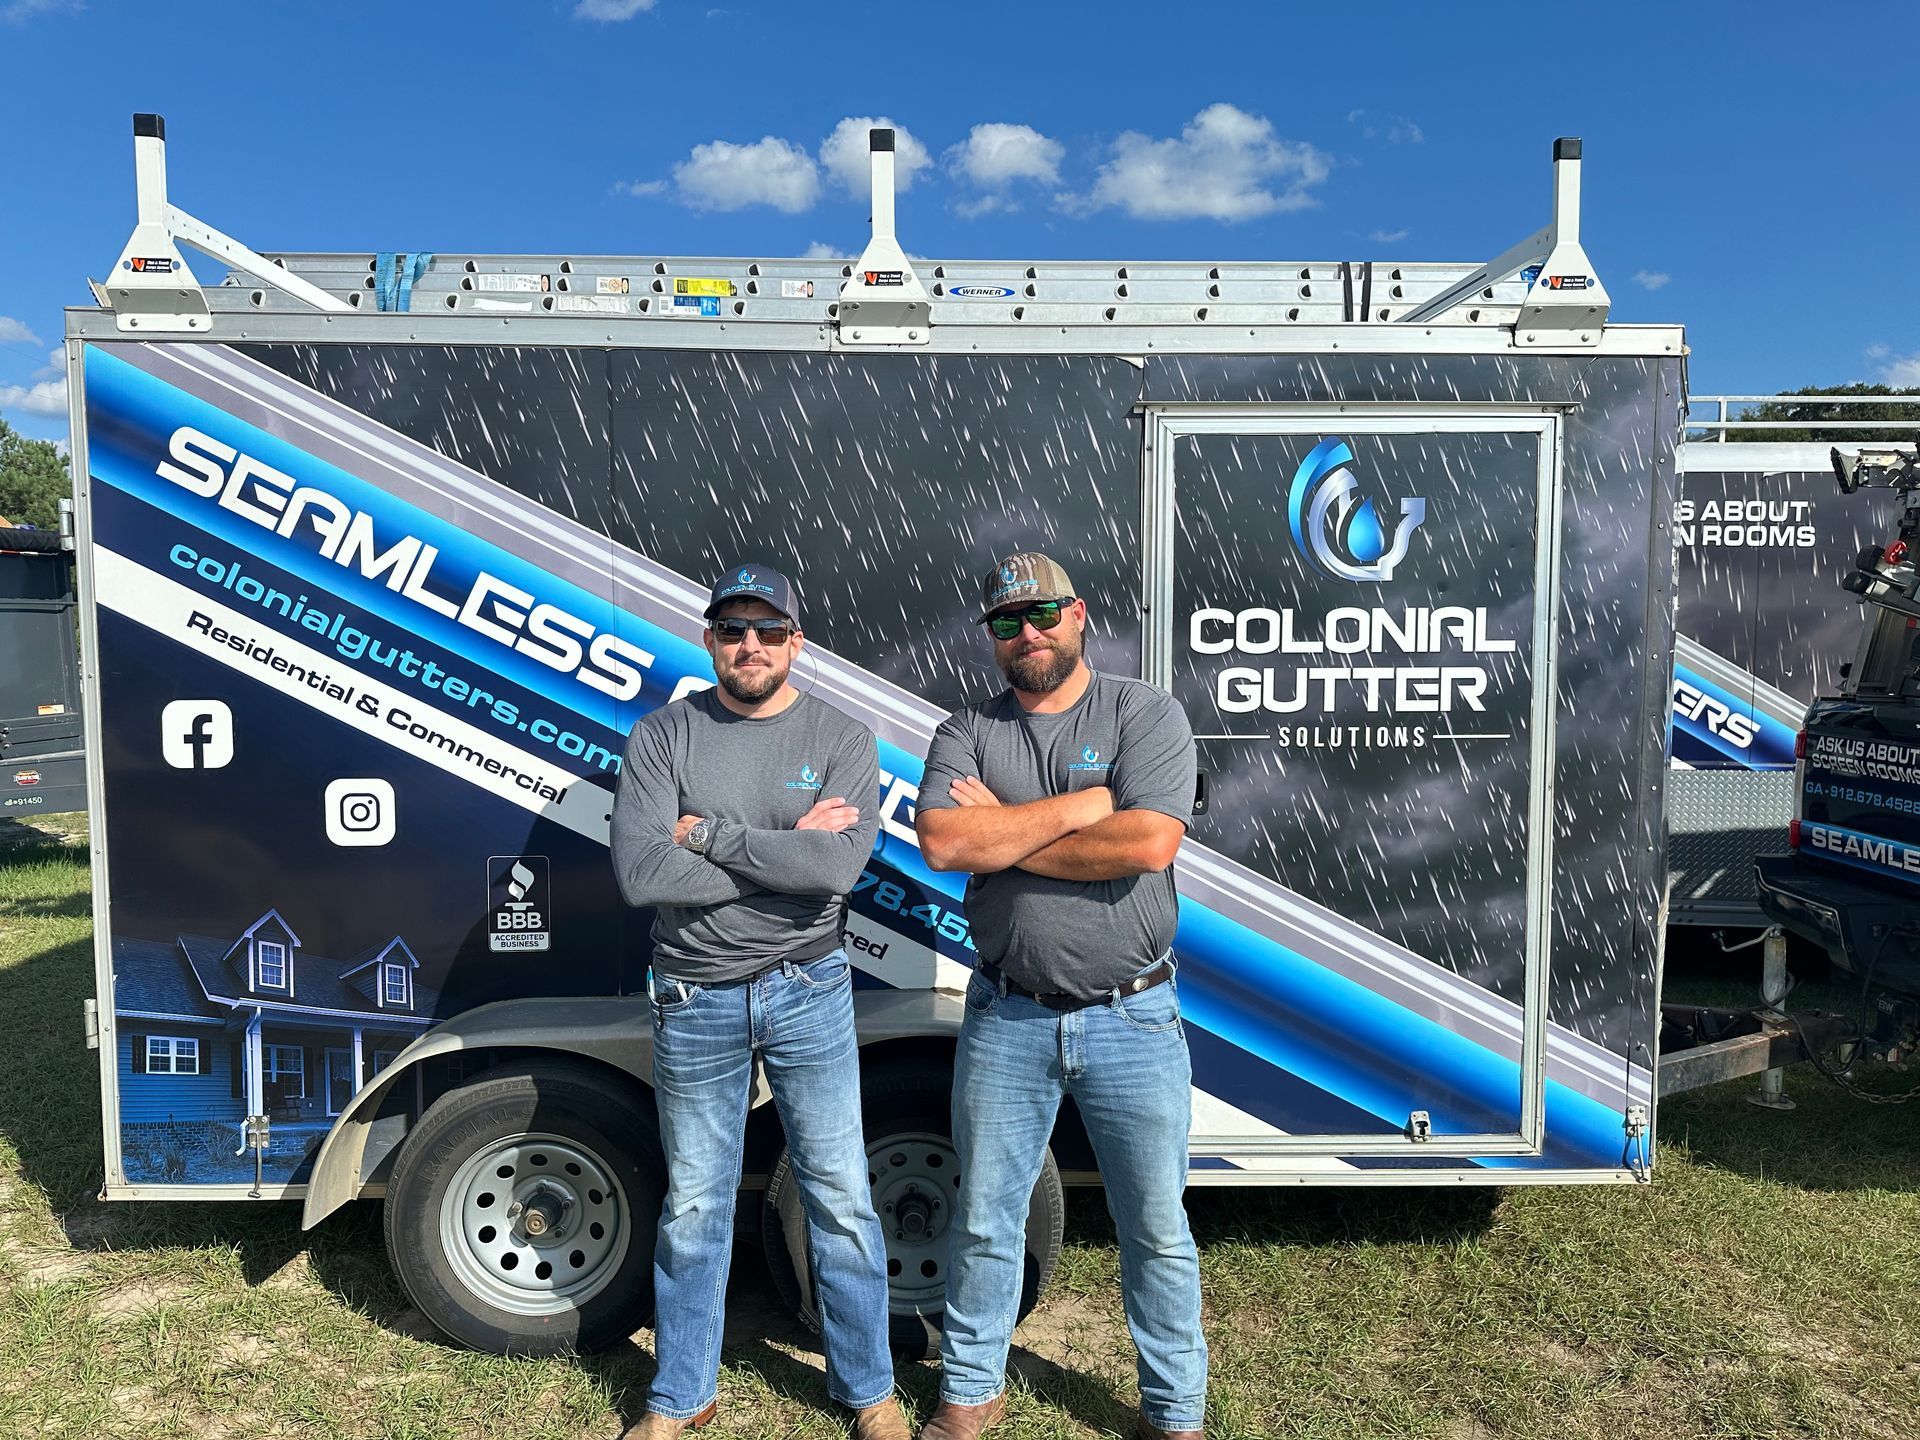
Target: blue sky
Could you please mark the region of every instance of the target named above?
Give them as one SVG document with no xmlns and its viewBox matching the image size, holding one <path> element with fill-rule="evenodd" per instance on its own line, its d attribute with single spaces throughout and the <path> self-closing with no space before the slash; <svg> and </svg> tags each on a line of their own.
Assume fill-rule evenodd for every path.
<svg viewBox="0 0 1920 1440">
<path fill-rule="evenodd" d="M 130 113 L 155 109 L 168 119 L 170 194 L 187 211 L 263 250 L 737 254 L 857 253 L 866 235 L 866 201 L 840 178 L 874 116 L 904 128 L 899 234 L 911 252 L 940 257 L 1483 261 L 1547 222 L 1552 138 L 1579 134 L 1586 144 L 1583 239 L 1621 320 L 1685 323 L 1694 392 L 1752 392 L 1864 378 L 1920 386 L 1920 183 L 1913 61 L 1920 48 L 1920 5 L 1902 4 L 1313 5 L 757 4 L 734 0 L 527 0 L 523 3 L 152 4 L 142 0 L 0 0 L 0 415 L 30 435 L 65 436 L 64 383 L 49 363 L 67 305 L 86 303 L 85 277 L 108 271 L 133 225 Z M 189 251 L 203 283 L 223 269 Z"/>
</svg>

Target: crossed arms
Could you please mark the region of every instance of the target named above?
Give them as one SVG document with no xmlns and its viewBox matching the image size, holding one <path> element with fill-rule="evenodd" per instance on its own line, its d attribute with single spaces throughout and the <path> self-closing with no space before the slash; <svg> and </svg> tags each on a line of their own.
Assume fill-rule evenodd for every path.
<svg viewBox="0 0 1920 1440">
<path fill-rule="evenodd" d="M 685 838 L 699 816 L 681 814 L 671 763 L 654 739 L 637 728 L 626 750 L 612 817 L 611 844 L 615 872 L 624 900 L 634 906 L 703 907 L 726 903 L 769 891 L 804 896 L 842 896 L 852 891 L 872 850 L 878 811 L 862 820 L 862 810 L 839 794 L 820 799 L 790 830 L 756 828 L 726 817 L 711 817 L 711 832 L 704 855 L 684 848 Z M 861 755 L 850 750 L 844 763 L 828 765 L 828 780 L 855 796 L 878 794 L 877 755 L 869 738 Z"/>
<path fill-rule="evenodd" d="M 1078 881 L 1111 880 L 1164 870 L 1173 864 L 1186 827 L 1178 818 L 1145 809 L 1114 811 L 1111 788 L 1095 787 L 1018 805 L 1003 805 L 977 777 L 965 776 L 951 781 L 949 792 L 954 808 L 918 809 L 915 822 L 923 857 L 935 871 L 961 870 L 983 875 L 1014 868 L 1055 879 Z"/>
</svg>

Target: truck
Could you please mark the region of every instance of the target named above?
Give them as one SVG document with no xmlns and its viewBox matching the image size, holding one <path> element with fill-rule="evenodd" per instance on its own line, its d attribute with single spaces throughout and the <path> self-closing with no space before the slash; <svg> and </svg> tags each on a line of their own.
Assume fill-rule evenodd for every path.
<svg viewBox="0 0 1920 1440">
<path fill-rule="evenodd" d="M 1875 446 L 1830 453 L 1842 494 L 1885 489 L 1895 502 L 1891 537 L 1859 548 L 1841 582 L 1860 601 L 1859 638 L 1851 660 L 1839 667 L 1836 685 L 1812 704 L 1794 743 L 1795 813 L 1785 836 L 1784 852 L 1761 856 L 1755 867 L 1762 907 L 1772 921 L 1815 945 L 1861 985 L 1860 1015 L 1852 1033 L 1842 1036 L 1820 1068 L 1850 1089 L 1860 1090 L 1855 1075 L 1870 1060 L 1904 1065 L 1920 1042 L 1920 564 L 1920 464 L 1915 447 Z M 1920 1097 L 1920 1087 L 1908 1087 L 1898 1098 Z"/>
<path fill-rule="evenodd" d="M 914 260 L 894 232 L 892 132 L 872 132 L 873 236 L 849 259 L 255 252 L 167 200 L 164 122 L 135 117 L 138 224 L 94 304 L 68 312 L 98 987 L 86 1031 L 99 1050 L 106 1199 L 296 1201 L 310 1227 L 356 1198 L 382 1201 L 391 1263 L 420 1310 L 459 1342 L 509 1353 L 593 1347 L 645 1324 L 662 1172 L 651 1094 L 647 915 L 619 902 L 606 841 L 623 739 L 637 717 L 713 683 L 699 618 L 714 574 L 750 558 L 775 562 L 801 589 L 810 643 L 794 678 L 877 734 L 881 835 L 847 906 L 872 1184 L 887 1229 L 894 1342 L 918 1355 L 938 1336 L 956 1165 L 949 1134 L 951 1060 L 974 950 L 960 878 L 927 867 L 911 823 L 928 738 L 950 709 L 1000 688 L 966 605 L 993 556 L 1032 546 L 1058 559 L 1089 603 L 1089 661 L 1171 692 L 1196 731 L 1202 775 L 1177 869 L 1179 986 L 1194 1069 L 1193 1186 L 1637 1184 L 1651 1177 L 1674 595 L 1672 517 L 1687 345 L 1677 325 L 1621 326 L 1579 238 L 1580 142 L 1555 142 L 1551 222 L 1487 263 Z M 813 1313 L 803 1222 L 765 1086 L 755 1087 L 741 1209 L 795 1311 Z M 1100 1183 L 1090 1146 L 1069 1109 L 1031 1199 L 1023 1306 L 1033 1304 L 1061 1246 L 1063 1187 Z M 230 267 L 217 285 L 194 280 L 182 241 Z"/>
<path fill-rule="evenodd" d="M 30 821 L 42 816 L 83 811 L 87 805 L 78 656 L 75 631 L 76 598 L 69 509 L 63 509 L 59 529 L 12 525 L 0 516 L 0 819 Z"/>
</svg>

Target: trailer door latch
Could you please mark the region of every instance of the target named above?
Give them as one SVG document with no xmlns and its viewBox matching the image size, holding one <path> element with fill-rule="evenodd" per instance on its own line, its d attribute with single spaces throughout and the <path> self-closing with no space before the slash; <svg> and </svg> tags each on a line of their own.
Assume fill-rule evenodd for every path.
<svg viewBox="0 0 1920 1440">
<path fill-rule="evenodd" d="M 1424 1142 L 1431 1138 L 1431 1121 L 1429 1112 L 1422 1110 L 1413 1110 L 1410 1115 L 1405 1131 L 1410 1140 L 1417 1143 Z"/>
</svg>

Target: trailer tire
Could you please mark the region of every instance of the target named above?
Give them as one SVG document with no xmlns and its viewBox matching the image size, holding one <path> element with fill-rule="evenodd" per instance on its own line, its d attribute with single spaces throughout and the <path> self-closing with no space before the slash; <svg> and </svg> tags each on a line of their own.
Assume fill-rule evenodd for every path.
<svg viewBox="0 0 1920 1440">
<path fill-rule="evenodd" d="M 604 1071 L 559 1059 L 524 1062 L 492 1070 L 434 1102 L 409 1134 L 395 1159 L 384 1207 L 384 1232 L 391 1265 L 413 1303 L 449 1338 L 481 1352 L 520 1355 L 579 1353 L 615 1343 L 651 1321 L 653 1305 L 652 1262 L 665 1173 L 652 1096 L 638 1086 L 610 1084 Z"/>
<path fill-rule="evenodd" d="M 947 1065 L 892 1061 L 863 1068 L 861 1104 L 873 1192 L 888 1253 L 891 1350 L 898 1359 L 919 1360 L 937 1357 L 943 1321 L 947 1234 L 960 1175 L 951 1140 L 952 1069 Z M 804 1211 L 790 1154 L 783 1146 L 770 1173 L 762 1210 L 762 1243 L 776 1290 L 791 1310 L 814 1332 L 820 1329 Z M 1065 1200 L 1059 1169 L 1049 1148 L 1032 1194 L 1026 1226 L 1026 1252 L 1016 1324 L 1032 1310 L 1054 1269 L 1063 1244 Z"/>
</svg>

